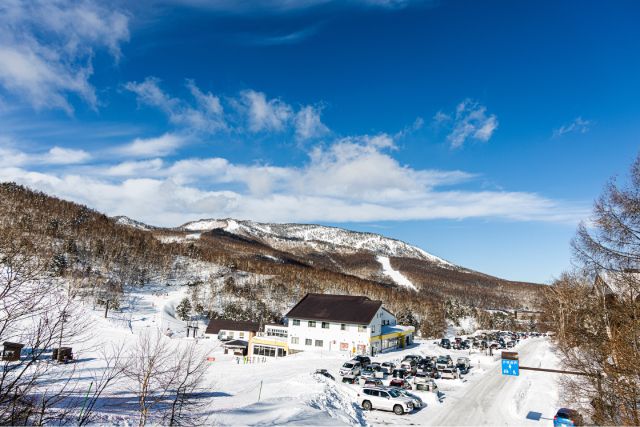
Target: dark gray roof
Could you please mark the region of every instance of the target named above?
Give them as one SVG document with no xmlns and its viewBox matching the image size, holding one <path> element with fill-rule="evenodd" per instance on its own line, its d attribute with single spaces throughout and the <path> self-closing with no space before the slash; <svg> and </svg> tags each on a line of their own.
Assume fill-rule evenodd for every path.
<svg viewBox="0 0 640 427">
<path fill-rule="evenodd" d="M 206 334 L 218 334 L 220 330 L 244 331 L 257 332 L 260 327 L 259 323 L 246 321 L 238 321 L 222 319 L 211 319 L 207 325 Z"/>
<path fill-rule="evenodd" d="M 379 309 L 382 305 L 382 301 L 374 301 L 365 296 L 322 294 L 309 293 L 300 301 L 287 313 L 286 317 L 306 320 L 327 321 L 344 323 L 365 324 L 369 324 Z"/>
</svg>

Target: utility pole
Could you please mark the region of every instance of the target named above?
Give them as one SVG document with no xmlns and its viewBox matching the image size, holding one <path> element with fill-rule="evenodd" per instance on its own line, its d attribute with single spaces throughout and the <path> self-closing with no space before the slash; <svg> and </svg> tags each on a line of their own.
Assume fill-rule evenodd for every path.
<svg viewBox="0 0 640 427">
<path fill-rule="evenodd" d="M 63 310 L 61 314 L 61 328 L 59 340 L 59 348 L 62 347 L 63 331 L 64 326 L 64 322 L 66 321 L 68 315 L 67 314 L 65 310 Z"/>
</svg>

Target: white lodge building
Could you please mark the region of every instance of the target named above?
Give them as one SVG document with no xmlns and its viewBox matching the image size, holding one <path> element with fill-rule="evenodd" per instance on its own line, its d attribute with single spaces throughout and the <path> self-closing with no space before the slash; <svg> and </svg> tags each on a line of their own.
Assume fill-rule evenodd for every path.
<svg viewBox="0 0 640 427">
<path fill-rule="evenodd" d="M 335 295 L 327 294 L 308 294 L 286 314 L 288 330 L 287 345 L 289 353 L 304 351 L 329 351 L 371 355 L 387 350 L 404 347 L 413 341 L 414 327 L 397 325 L 395 316 L 382 306 L 382 302 L 372 300 L 364 296 Z"/>
</svg>

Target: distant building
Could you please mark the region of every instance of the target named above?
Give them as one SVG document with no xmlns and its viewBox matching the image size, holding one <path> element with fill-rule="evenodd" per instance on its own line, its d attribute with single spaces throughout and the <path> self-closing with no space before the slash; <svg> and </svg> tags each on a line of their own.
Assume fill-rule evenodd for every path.
<svg viewBox="0 0 640 427">
<path fill-rule="evenodd" d="M 288 337 L 289 328 L 286 325 L 266 324 L 263 331 L 260 332 L 250 340 L 249 351 L 249 356 L 257 356 L 280 357 L 286 356 L 289 352 Z"/>
<path fill-rule="evenodd" d="M 19 361 L 22 349 L 24 346 L 24 344 L 16 343 L 5 341 L 0 346 L 0 361 Z"/>
<path fill-rule="evenodd" d="M 211 319 L 208 324 L 204 335 L 215 335 L 220 340 L 224 341 L 237 339 L 241 340 L 248 341 L 259 331 L 260 327 L 259 323 L 246 321 L 237 321 L 222 319 Z"/>
<path fill-rule="evenodd" d="M 403 347 L 413 342 L 414 327 L 398 325 L 395 316 L 382 306 L 382 302 L 372 300 L 365 296 L 336 295 L 326 294 L 308 294 L 286 314 L 288 334 L 287 340 L 289 352 L 312 351 L 318 352 L 323 351 L 341 352 L 349 354 L 372 354 Z"/>
<path fill-rule="evenodd" d="M 248 341 L 237 339 L 239 340 L 234 340 L 228 341 L 223 344 L 224 351 L 225 355 L 230 353 L 236 356 L 246 356 L 248 353 Z"/>
</svg>

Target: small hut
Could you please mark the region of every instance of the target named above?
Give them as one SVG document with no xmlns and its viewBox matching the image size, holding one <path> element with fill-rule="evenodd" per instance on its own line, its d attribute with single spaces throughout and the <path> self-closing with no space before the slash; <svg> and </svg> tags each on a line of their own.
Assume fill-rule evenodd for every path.
<svg viewBox="0 0 640 427">
<path fill-rule="evenodd" d="M 73 360 L 73 356 L 72 349 L 71 347 L 61 347 L 59 348 L 54 348 L 52 352 L 52 360 L 58 361 L 59 362 L 66 363 Z"/>
<path fill-rule="evenodd" d="M 0 346 L 0 361 L 19 361 L 21 352 L 24 345 L 22 344 L 5 341 Z"/>
<path fill-rule="evenodd" d="M 229 354 L 231 352 L 235 356 L 246 356 L 248 353 L 248 342 L 244 340 L 233 340 L 227 342 L 223 344 L 225 354 Z"/>
</svg>

